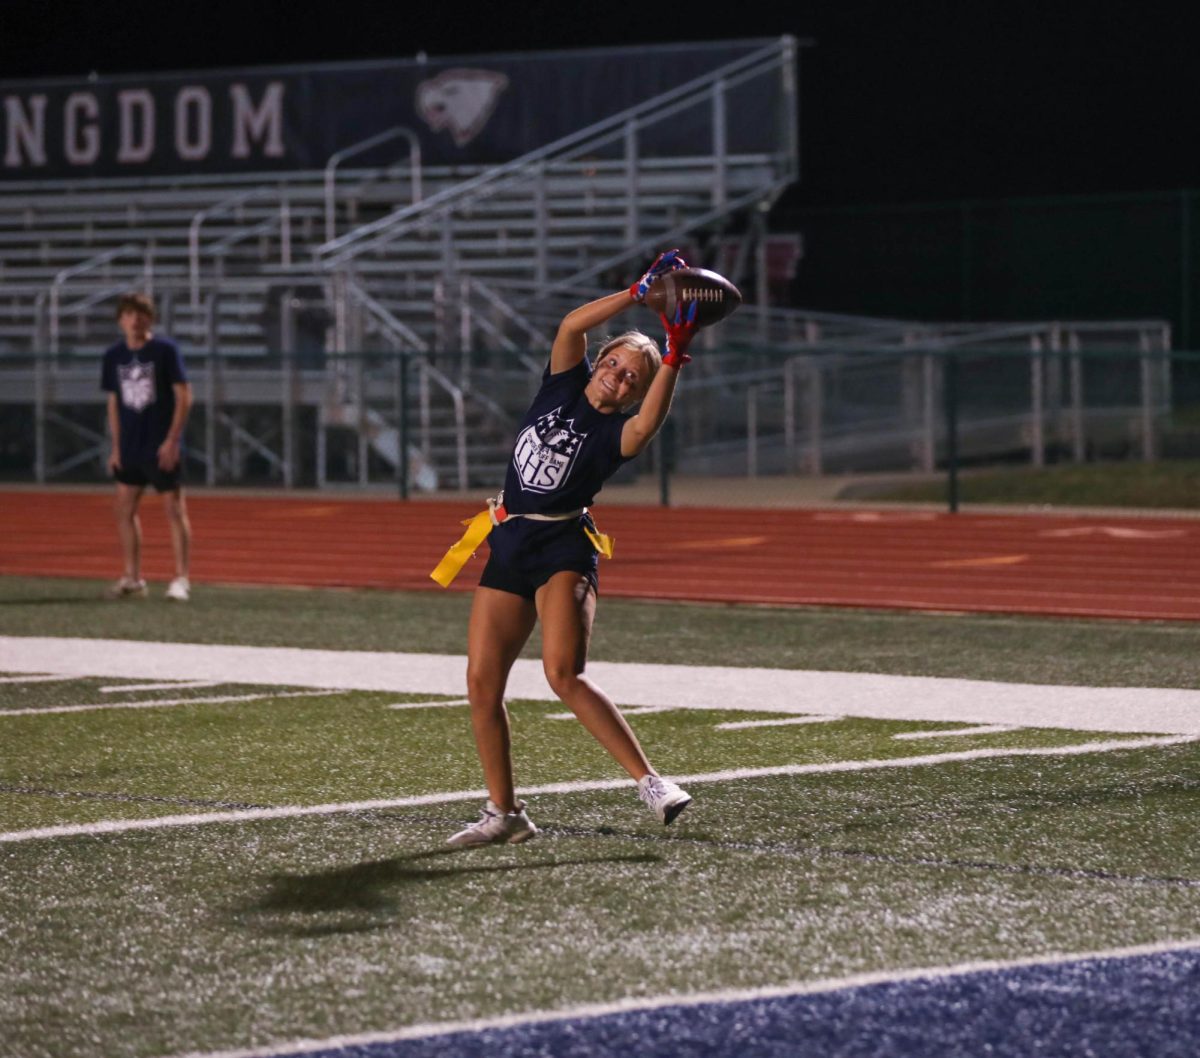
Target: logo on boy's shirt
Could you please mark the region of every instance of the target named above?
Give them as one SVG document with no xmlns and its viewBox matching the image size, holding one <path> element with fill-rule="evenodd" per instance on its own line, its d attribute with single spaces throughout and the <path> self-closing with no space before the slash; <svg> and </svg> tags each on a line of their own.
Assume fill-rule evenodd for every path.
<svg viewBox="0 0 1200 1058">
<path fill-rule="evenodd" d="M 140 412 L 155 401 L 155 368 L 153 363 L 145 363 L 135 359 L 127 364 L 117 366 L 118 378 L 120 387 L 122 404 L 133 411 Z"/>
<path fill-rule="evenodd" d="M 561 487 L 567 478 L 580 447 L 587 435 L 574 429 L 574 419 L 562 419 L 560 407 L 541 416 L 531 425 L 521 432 L 517 440 L 513 458 L 522 489 L 542 493 L 552 492 Z"/>
</svg>

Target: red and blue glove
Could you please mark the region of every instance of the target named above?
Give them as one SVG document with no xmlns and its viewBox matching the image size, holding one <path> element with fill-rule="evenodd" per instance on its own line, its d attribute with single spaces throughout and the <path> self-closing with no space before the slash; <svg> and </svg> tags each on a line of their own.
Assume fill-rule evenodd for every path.
<svg viewBox="0 0 1200 1058">
<path fill-rule="evenodd" d="M 691 300 L 688 304 L 688 310 L 685 317 L 682 304 L 676 307 L 673 320 L 668 318 L 665 314 L 660 314 L 666 333 L 665 348 L 662 363 L 678 370 L 692 359 L 686 350 L 692 339 L 700 328 L 696 321 L 697 316 L 698 302 Z"/>
<path fill-rule="evenodd" d="M 629 290 L 630 297 L 639 303 L 643 302 L 653 282 L 661 275 L 665 273 L 688 267 L 686 261 L 681 257 L 679 249 L 671 249 L 660 254 L 638 281 L 632 284 Z"/>
</svg>

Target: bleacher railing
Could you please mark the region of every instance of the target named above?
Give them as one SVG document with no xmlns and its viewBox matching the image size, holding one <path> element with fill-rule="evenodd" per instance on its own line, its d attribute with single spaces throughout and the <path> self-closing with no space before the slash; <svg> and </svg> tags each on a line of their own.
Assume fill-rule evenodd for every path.
<svg viewBox="0 0 1200 1058">
<path fill-rule="evenodd" d="M 639 146 L 639 134 L 652 126 L 678 119 L 689 110 L 709 109 L 712 159 L 711 211 L 689 219 L 681 233 L 711 222 L 714 217 L 746 204 L 729 196 L 729 170 L 731 159 L 726 101 L 728 93 L 748 80 L 766 77 L 778 78 L 780 104 L 776 122 L 762 122 L 762 150 L 777 167 L 780 188 L 793 181 L 799 169 L 796 124 L 795 41 L 787 37 L 654 98 L 511 161 L 359 227 L 319 246 L 314 253 L 323 268 L 343 267 L 364 253 L 380 250 L 397 241 L 501 191 L 522 185 L 535 195 L 538 182 L 556 167 L 594 157 L 609 161 L 624 178 L 629 210 L 624 257 L 643 255 L 647 247 L 639 236 L 637 211 L 639 173 L 646 158 Z M 615 163 L 604 157 L 615 146 L 617 157 Z M 764 192 L 756 188 L 751 197 L 758 198 Z"/>
<path fill-rule="evenodd" d="M 1021 461 L 1037 466 L 1102 458 L 1153 460 L 1163 457 L 1162 439 L 1176 413 L 1172 373 L 1197 369 L 1200 357 L 1163 348 L 1161 330 L 1087 349 L 1071 326 L 1063 323 L 1057 344 L 1035 335 L 1018 344 L 946 346 L 898 345 L 888 351 L 815 349 L 807 354 L 700 353 L 682 379 L 668 428 L 638 468 L 651 471 L 666 461 L 674 473 L 709 476 L 776 476 L 892 472 L 933 472 L 946 464 L 953 420 L 955 458 L 977 465 Z M 250 359 L 192 352 L 187 361 L 197 401 L 187 434 L 194 479 L 213 485 L 250 483 L 298 486 L 406 487 L 461 490 L 499 487 L 516 424 L 535 388 L 528 370 L 506 351 L 479 355 L 471 368 L 478 387 L 489 395 L 489 407 L 474 406 L 465 398 L 457 362 L 437 361 L 411 349 L 330 357 L 316 351 Z M 41 354 L 0 358 L 0 476 L 43 482 L 105 479 L 104 396 L 98 389 L 98 358 Z"/>
</svg>

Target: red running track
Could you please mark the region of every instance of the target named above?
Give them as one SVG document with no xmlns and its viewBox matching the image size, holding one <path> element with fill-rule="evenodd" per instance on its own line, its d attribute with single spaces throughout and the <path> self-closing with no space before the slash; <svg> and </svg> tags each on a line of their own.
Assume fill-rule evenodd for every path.
<svg viewBox="0 0 1200 1058">
<path fill-rule="evenodd" d="M 601 591 L 608 596 L 719 602 L 839 606 L 1145 619 L 1200 620 L 1200 518 L 1043 514 L 952 514 L 902 510 L 683 508 L 599 505 L 596 514 L 602 529 L 617 539 L 615 559 L 602 561 Z M 477 511 L 470 501 L 415 501 L 192 493 L 188 500 L 194 535 L 193 581 L 237 584 L 335 586 L 440 591 L 427 575 L 460 531 L 459 521 Z M 110 578 L 120 572 L 109 494 L 90 492 L 0 490 L 0 574 Z M 157 497 L 148 493 L 143 502 L 145 575 L 165 581 L 171 573 L 168 533 Z M 469 590 L 477 581 L 483 556 L 475 556 L 450 590 Z"/>
</svg>

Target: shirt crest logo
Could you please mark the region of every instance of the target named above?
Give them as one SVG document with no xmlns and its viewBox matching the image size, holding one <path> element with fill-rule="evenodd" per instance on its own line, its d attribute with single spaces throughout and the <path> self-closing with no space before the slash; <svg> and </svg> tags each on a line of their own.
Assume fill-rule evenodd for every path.
<svg viewBox="0 0 1200 1058">
<path fill-rule="evenodd" d="M 141 412 L 155 401 L 155 371 L 153 363 L 144 363 L 134 359 L 129 364 L 118 365 L 117 369 L 121 395 L 121 403 L 135 412 Z"/>
<path fill-rule="evenodd" d="M 522 489 L 543 494 L 553 492 L 562 486 L 569 474 L 581 445 L 587 435 L 576 430 L 573 419 L 563 419 L 560 407 L 541 416 L 518 436 L 513 455 L 514 463 Z"/>
</svg>

